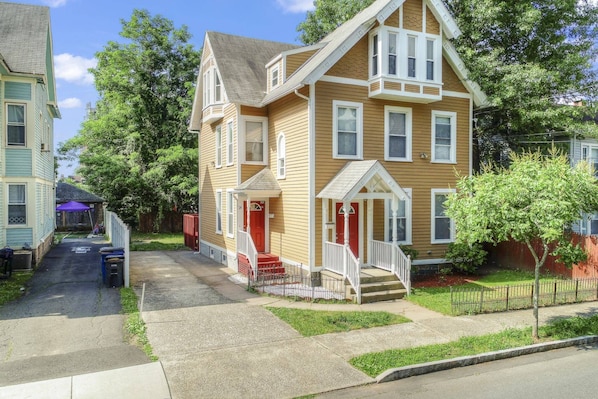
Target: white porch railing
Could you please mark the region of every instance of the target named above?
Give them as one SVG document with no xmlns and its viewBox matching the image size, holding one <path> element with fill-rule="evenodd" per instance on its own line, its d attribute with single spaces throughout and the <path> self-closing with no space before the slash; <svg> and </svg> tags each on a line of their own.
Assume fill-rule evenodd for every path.
<svg viewBox="0 0 598 399">
<path fill-rule="evenodd" d="M 331 271 L 346 277 L 356 293 L 357 303 L 361 304 L 360 273 L 360 264 L 359 259 L 355 257 L 350 249 L 345 247 L 344 245 L 330 242 L 325 242 L 324 247 L 324 268 Z"/>
<path fill-rule="evenodd" d="M 247 257 L 250 263 L 251 268 L 253 272 L 253 278 L 257 277 L 257 266 L 258 252 L 251 237 L 250 233 L 240 230 L 239 229 L 237 237 L 237 251 Z M 252 278 L 249 275 L 248 278 Z"/>
<path fill-rule="evenodd" d="M 394 273 L 404 285 L 407 291 L 407 295 L 410 295 L 411 278 L 410 280 L 411 268 L 411 261 L 410 256 L 405 255 L 398 245 L 386 242 L 372 240 L 370 243 L 371 253 L 369 258 L 370 260 L 370 264 L 377 267 Z"/>
</svg>

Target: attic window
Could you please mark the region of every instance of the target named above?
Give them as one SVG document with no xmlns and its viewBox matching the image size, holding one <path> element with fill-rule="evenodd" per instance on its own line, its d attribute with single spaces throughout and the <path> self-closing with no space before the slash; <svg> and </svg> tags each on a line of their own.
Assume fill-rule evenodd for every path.
<svg viewBox="0 0 598 399">
<path fill-rule="evenodd" d="M 223 102 L 222 87 L 221 80 L 218 72 L 216 68 L 210 68 L 204 73 L 203 88 L 203 93 L 204 107 L 215 104 L 221 103 Z"/>
<path fill-rule="evenodd" d="M 280 82 L 279 77 L 279 66 L 277 65 L 273 67 L 271 71 L 271 88 L 274 88 L 278 86 Z"/>
</svg>

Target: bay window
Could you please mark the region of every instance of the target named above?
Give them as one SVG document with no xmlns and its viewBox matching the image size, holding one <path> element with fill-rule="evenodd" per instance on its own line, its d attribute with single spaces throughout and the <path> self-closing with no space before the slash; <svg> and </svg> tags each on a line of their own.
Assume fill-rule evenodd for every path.
<svg viewBox="0 0 598 399">
<path fill-rule="evenodd" d="M 26 146 L 26 107 L 22 104 L 7 104 L 7 144 L 11 145 Z"/>
</svg>

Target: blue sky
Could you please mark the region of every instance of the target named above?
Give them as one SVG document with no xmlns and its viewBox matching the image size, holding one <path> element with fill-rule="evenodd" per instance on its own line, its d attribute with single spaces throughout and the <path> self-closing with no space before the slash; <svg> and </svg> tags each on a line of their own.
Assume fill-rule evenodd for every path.
<svg viewBox="0 0 598 399">
<path fill-rule="evenodd" d="M 58 98 L 62 118 L 54 123 L 55 146 L 76 135 L 84 118 L 86 103 L 95 103 L 97 95 L 93 85 L 93 78 L 86 70 L 95 65 L 94 54 L 102 50 L 109 41 L 124 42 L 119 35 L 122 20 L 129 20 L 134 9 L 146 9 L 153 15 L 161 15 L 172 21 L 177 29 L 185 24 L 192 35 L 191 43 L 197 50 L 201 48 L 205 32 L 209 30 L 268 40 L 299 44 L 297 25 L 305 19 L 306 11 L 313 8 L 313 0 L 220 0 L 216 1 L 196 0 L 105 0 L 99 1 L 85 0 L 20 0 L 15 2 L 25 4 L 42 5 L 50 7 Z M 61 163 L 58 176 L 74 174 L 74 167 Z"/>
</svg>

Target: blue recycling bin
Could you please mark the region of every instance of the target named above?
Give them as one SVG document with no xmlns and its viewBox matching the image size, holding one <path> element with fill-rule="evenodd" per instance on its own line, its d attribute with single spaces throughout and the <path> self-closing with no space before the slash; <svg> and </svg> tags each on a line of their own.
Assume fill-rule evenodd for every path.
<svg viewBox="0 0 598 399">
<path fill-rule="evenodd" d="M 102 279 L 103 283 L 107 285 L 108 283 L 108 275 L 106 271 L 106 258 L 109 256 L 121 256 L 124 260 L 124 248 L 120 247 L 103 247 L 98 251 L 101 255 L 101 263 L 100 268 L 101 266 Z"/>
</svg>

